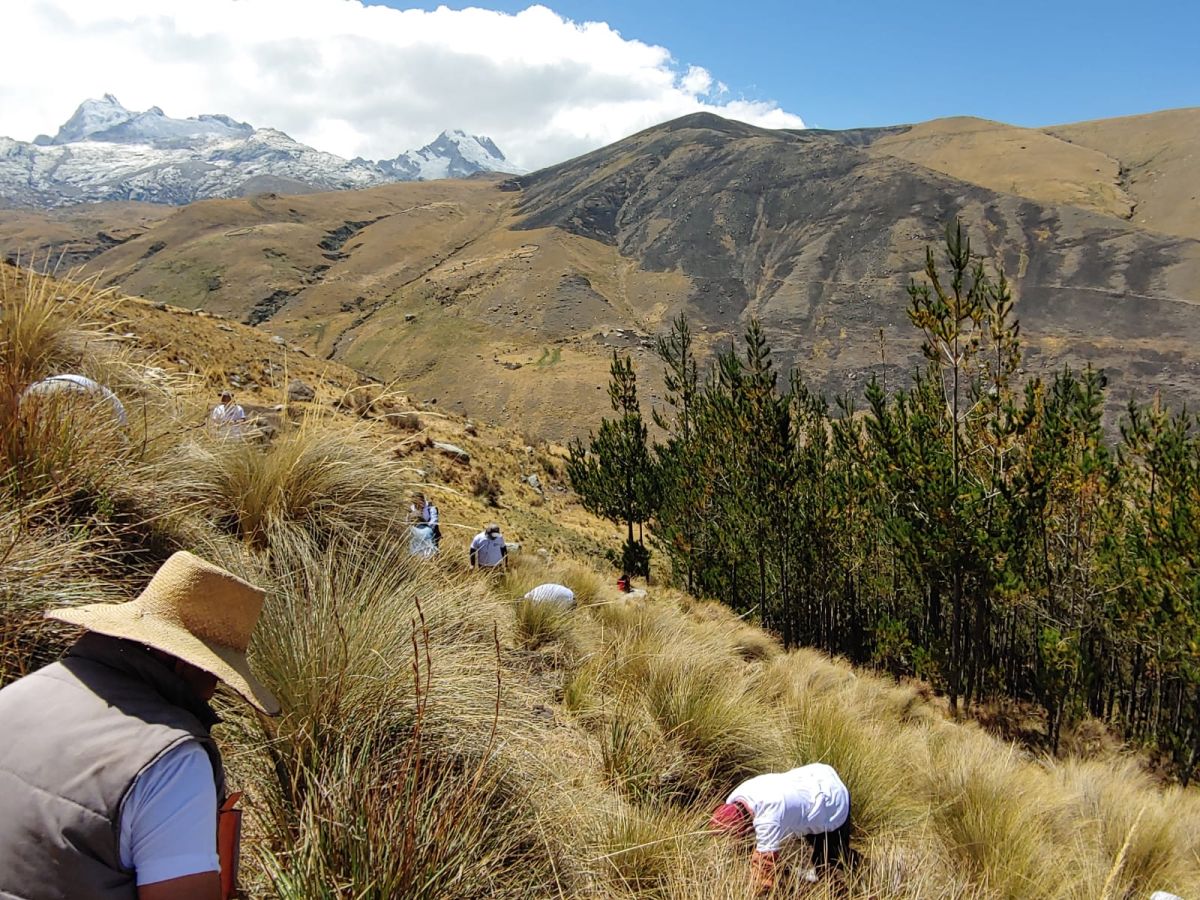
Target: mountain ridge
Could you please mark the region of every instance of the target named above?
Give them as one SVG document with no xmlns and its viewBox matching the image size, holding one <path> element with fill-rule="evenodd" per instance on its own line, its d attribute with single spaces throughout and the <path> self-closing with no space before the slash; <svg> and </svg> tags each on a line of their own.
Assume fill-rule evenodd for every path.
<svg viewBox="0 0 1200 900">
<path fill-rule="evenodd" d="M 613 349 L 653 371 L 653 338 L 676 314 L 687 314 L 705 351 L 738 337 L 751 317 L 762 321 L 783 372 L 794 367 L 816 387 L 831 394 L 856 391 L 869 376 L 906 380 L 921 357 L 907 314 L 907 285 L 948 223 L 961 216 L 980 255 L 1009 273 L 1032 371 L 1091 364 L 1107 370 L 1116 404 L 1132 393 L 1195 406 L 1200 394 L 1200 241 L 1185 235 L 1124 217 L 1105 192 L 1120 164 L 1095 172 L 1097 157 L 1050 136 L 1024 146 L 1045 163 L 1018 159 L 1005 182 L 1005 161 L 1031 132 L 973 119 L 840 132 L 772 131 L 699 114 L 663 124 L 564 163 L 501 182 L 460 180 L 400 184 L 349 192 L 205 201 L 160 216 L 145 207 L 0 213 L 0 246 L 77 260 L 123 291 L 258 322 L 310 351 L 387 379 L 402 378 L 424 394 L 492 422 L 520 414 L 530 431 L 569 437 L 589 421 Z M 1117 136 L 1159 131 L 1158 145 L 1189 147 L 1150 121 L 1114 126 Z M 1057 168 L 1073 196 L 1100 198 L 1101 209 L 1067 202 L 1046 172 Z M 979 134 L 992 135 L 1013 151 L 972 156 Z M 1134 200 L 1156 183 L 1149 175 L 1125 194 Z"/>
<path fill-rule="evenodd" d="M 386 160 L 347 159 L 307 146 L 275 128 L 257 128 L 218 113 L 175 120 L 156 107 L 140 112 L 126 109 L 112 94 L 84 101 L 53 137 L 41 134 L 31 143 L 0 137 L 0 200 L 11 206 L 52 207 L 79 202 L 134 200 L 173 204 L 254 193 L 265 183 L 275 183 L 295 192 L 370 187 L 397 181 L 468 176 L 479 173 L 517 171 L 490 138 L 447 129 L 426 146 Z"/>
</svg>

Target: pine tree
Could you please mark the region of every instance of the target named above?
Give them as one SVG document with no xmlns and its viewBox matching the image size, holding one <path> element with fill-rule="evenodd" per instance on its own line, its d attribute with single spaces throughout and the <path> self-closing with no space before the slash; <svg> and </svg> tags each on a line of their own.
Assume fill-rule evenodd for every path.
<svg viewBox="0 0 1200 900">
<path fill-rule="evenodd" d="M 585 509 L 616 524 L 625 524 L 627 533 L 621 556 L 623 574 L 649 576 L 649 553 L 644 544 L 640 528 L 654 513 L 658 494 L 656 472 L 649 450 L 648 430 L 641 415 L 632 360 L 627 356 L 621 359 L 614 350 L 610 371 L 609 398 L 616 418 L 602 420 L 598 433 L 591 435 L 587 446 L 577 439 L 569 446 L 567 474 Z M 634 525 L 638 525 L 638 534 L 635 539 Z"/>
</svg>

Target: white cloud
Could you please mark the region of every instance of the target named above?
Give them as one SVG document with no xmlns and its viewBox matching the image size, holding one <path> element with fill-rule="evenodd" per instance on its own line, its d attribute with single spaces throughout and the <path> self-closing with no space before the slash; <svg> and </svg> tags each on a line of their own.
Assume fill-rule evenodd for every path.
<svg viewBox="0 0 1200 900">
<path fill-rule="evenodd" d="M 174 117 L 220 112 L 261 127 L 276 127 L 313 146 L 349 157 L 388 158 L 423 145 L 443 129 L 456 128 L 492 137 L 512 161 L 529 169 L 560 161 L 673 117 L 703 110 L 776 129 L 804 127 L 800 118 L 769 102 L 732 99 L 729 90 L 701 66 L 681 67 L 667 49 L 624 38 L 602 22 L 574 23 L 539 5 L 513 15 L 479 9 L 398 10 L 343 0 L 25 0 L 4 10 L 5 32 L 21 39 L 7 42 L 0 74 L 0 134 L 29 141 L 38 132 L 52 133 L 84 98 L 112 92 L 131 110 L 157 105 Z"/>
</svg>

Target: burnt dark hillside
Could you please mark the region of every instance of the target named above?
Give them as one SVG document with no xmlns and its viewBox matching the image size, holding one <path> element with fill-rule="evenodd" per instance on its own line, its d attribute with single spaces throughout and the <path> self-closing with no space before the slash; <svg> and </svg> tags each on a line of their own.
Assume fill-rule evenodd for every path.
<svg viewBox="0 0 1200 900">
<path fill-rule="evenodd" d="M 680 271 L 692 281 L 682 307 L 699 326 L 734 332 L 750 316 L 761 318 L 783 352 L 832 388 L 846 385 L 839 370 L 860 370 L 878 357 L 880 328 L 900 361 L 912 356 L 906 325 L 904 285 L 923 262 L 924 246 L 937 243 L 946 224 L 959 215 L 969 227 L 978 253 L 1002 264 L 1012 283 L 1034 356 L 1058 360 L 1060 344 L 1083 340 L 1095 363 L 1134 375 L 1161 360 L 1165 347 L 1138 347 L 1162 338 L 1200 339 L 1199 242 L 1139 228 L 1124 220 L 1073 206 L 1053 206 L 968 183 L 896 157 L 865 151 L 878 137 L 902 133 L 904 128 L 862 129 L 854 132 L 768 131 L 697 114 L 650 130 L 565 164 L 522 178 L 521 225 L 527 229 L 556 227 L 615 246 L 621 255 L 652 271 Z M 1179 356 L 1168 389 L 1182 396 L 1200 396 L 1200 364 Z"/>
</svg>

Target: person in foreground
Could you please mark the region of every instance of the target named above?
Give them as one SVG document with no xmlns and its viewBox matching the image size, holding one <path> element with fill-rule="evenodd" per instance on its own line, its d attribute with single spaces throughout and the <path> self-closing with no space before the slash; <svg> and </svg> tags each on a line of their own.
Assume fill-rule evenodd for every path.
<svg viewBox="0 0 1200 900">
<path fill-rule="evenodd" d="M 277 716 L 280 705 L 250 670 L 245 653 L 265 597 L 260 589 L 187 552 L 171 555 L 136 600 L 119 604 L 100 603 L 48 611 L 45 616 L 87 629 L 63 658 L 0 689 L 0 836 L 0 897 L 27 900 L 130 898 L 137 900 L 217 900 L 235 891 L 237 851 L 237 794 L 227 800 L 220 756 L 209 730 L 218 720 L 209 705 L 219 679 L 264 713 Z"/>
<path fill-rule="evenodd" d="M 759 775 L 740 784 L 716 810 L 710 821 L 711 829 L 732 835 L 755 834 L 756 846 L 751 858 L 751 879 L 760 892 L 771 891 L 777 876 L 779 852 L 785 840 L 792 837 L 802 837 L 812 847 L 812 880 L 832 866 L 845 867 L 850 861 L 850 798 L 848 790 L 832 767 L 815 762 L 786 772 Z"/>
</svg>

